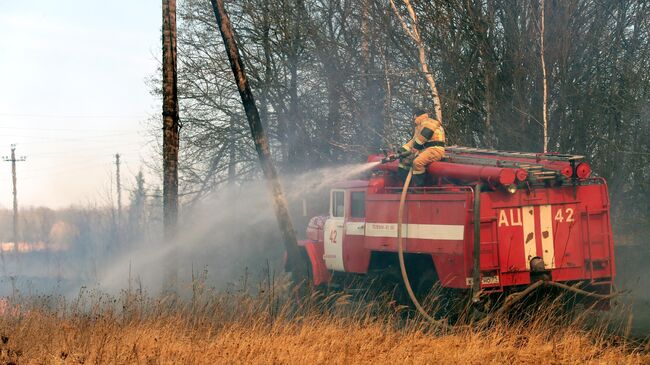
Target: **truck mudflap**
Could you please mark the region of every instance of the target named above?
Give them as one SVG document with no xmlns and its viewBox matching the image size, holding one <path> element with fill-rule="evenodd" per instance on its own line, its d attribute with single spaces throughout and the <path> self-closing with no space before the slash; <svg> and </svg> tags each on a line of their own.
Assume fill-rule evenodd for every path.
<svg viewBox="0 0 650 365">
<path fill-rule="evenodd" d="M 314 285 L 316 286 L 330 282 L 330 273 L 326 266 L 323 258 L 324 254 L 324 247 L 322 242 L 316 242 L 309 240 L 300 240 L 298 244 L 304 247 L 310 262 L 312 280 Z"/>
</svg>

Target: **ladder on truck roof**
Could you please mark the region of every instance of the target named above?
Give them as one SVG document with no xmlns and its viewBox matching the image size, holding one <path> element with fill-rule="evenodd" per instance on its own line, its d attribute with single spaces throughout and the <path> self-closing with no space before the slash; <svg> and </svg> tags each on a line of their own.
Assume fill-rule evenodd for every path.
<svg viewBox="0 0 650 365">
<path fill-rule="evenodd" d="M 457 146 L 445 147 L 445 151 L 460 154 L 464 153 L 473 154 L 477 154 L 489 156 L 522 158 L 539 160 L 560 161 L 576 161 L 584 159 L 584 156 L 580 155 L 563 154 L 553 153 L 541 153 L 519 152 L 494 150 Z"/>
<path fill-rule="evenodd" d="M 541 161 L 554 162 L 568 162 L 573 167 L 575 163 L 584 159 L 583 155 L 577 155 L 550 153 L 532 153 L 495 150 L 456 146 L 445 147 L 445 155 L 444 161 L 455 163 L 522 169 L 528 172 L 529 180 L 534 181 L 548 180 L 562 178 L 563 175 L 557 170 L 548 168 Z"/>
</svg>

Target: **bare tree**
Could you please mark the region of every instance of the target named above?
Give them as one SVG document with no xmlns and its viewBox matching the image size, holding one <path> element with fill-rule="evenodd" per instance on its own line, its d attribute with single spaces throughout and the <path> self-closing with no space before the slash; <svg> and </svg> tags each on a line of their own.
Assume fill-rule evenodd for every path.
<svg viewBox="0 0 650 365">
<path fill-rule="evenodd" d="M 176 233 L 178 214 L 178 162 L 179 140 L 179 113 L 177 91 L 177 53 L 176 30 L 176 0 L 162 0 L 163 28 L 162 42 L 163 46 L 163 165 L 163 198 L 165 238 L 172 239 Z"/>
<path fill-rule="evenodd" d="M 247 117 L 260 164 L 271 189 L 275 212 L 279 227 L 283 236 L 287 257 L 286 269 L 298 275 L 306 274 L 306 267 L 300 253 L 294 228 L 290 216 L 286 199 L 283 193 L 271 156 L 268 138 L 262 125 L 252 92 L 248 82 L 234 36 L 234 32 L 222 0 L 211 0 L 212 7 L 221 33 L 224 44 Z"/>
<path fill-rule="evenodd" d="M 410 1 L 411 0 L 402 0 L 405 6 L 409 15 L 410 23 L 410 27 L 406 22 L 400 13 L 395 4 L 394 0 L 390 0 L 390 4 L 402 27 L 406 34 L 413 40 L 417 47 L 418 51 L 418 57 L 422 73 L 423 73 L 430 88 L 431 95 L 433 100 L 436 119 L 442 122 L 442 109 L 439 95 L 435 80 L 430 70 L 427 59 L 426 49 L 418 28 L 418 21 L 416 13 Z"/>
<path fill-rule="evenodd" d="M 543 151 L 545 154 L 548 150 L 548 100 L 547 77 L 545 58 L 544 42 L 545 34 L 545 0 L 540 0 L 540 32 L 539 30 L 540 38 L 540 56 L 542 72 L 543 92 L 543 108 L 542 112 L 543 118 Z"/>
<path fill-rule="evenodd" d="M 228 9 L 237 28 L 236 37 L 252 90 L 259 96 L 259 112 L 275 160 L 282 172 L 301 172 L 321 165 L 358 161 L 368 148 L 382 143 L 397 144 L 410 133 L 409 107 L 437 94 L 439 107 L 443 102 L 449 142 L 516 150 L 556 150 L 589 155 L 595 170 L 608 179 L 612 193 L 621 195 L 612 198 L 613 210 L 628 221 L 650 216 L 646 197 L 650 168 L 647 119 L 650 102 L 650 21 L 650 4 L 641 0 L 615 1 L 569 0 L 540 4 L 540 0 L 508 0 L 496 1 L 464 0 L 405 2 L 326 0 L 276 1 L 244 0 L 230 3 Z M 243 142 L 250 138 L 220 39 L 213 37 L 214 17 L 206 0 L 185 0 L 179 10 L 183 26 L 179 31 L 179 89 L 184 136 L 180 170 L 182 192 L 197 201 L 226 182 L 261 176 L 252 145 Z"/>
</svg>

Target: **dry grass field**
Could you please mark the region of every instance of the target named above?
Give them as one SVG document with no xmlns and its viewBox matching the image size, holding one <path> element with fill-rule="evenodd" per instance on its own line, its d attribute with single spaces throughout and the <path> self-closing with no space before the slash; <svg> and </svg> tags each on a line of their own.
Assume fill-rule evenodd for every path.
<svg viewBox="0 0 650 365">
<path fill-rule="evenodd" d="M 650 364 L 650 355 L 644 346 L 613 336 L 598 325 L 586 329 L 578 324 L 581 320 L 551 320 L 545 318 L 530 320 L 503 321 L 485 328 L 470 328 L 443 333 L 416 318 L 412 319 L 383 304 L 353 301 L 344 295 L 326 298 L 316 292 L 297 305 L 287 297 L 277 299 L 273 293 L 253 296 L 241 293 L 229 294 L 201 294 L 185 300 L 170 297 L 148 298 L 136 293 L 125 292 L 120 296 L 114 297 L 97 293 L 83 293 L 73 301 L 52 296 L 17 299 L 5 303 L 0 321 L 0 364 L 223 364 L 239 363 L 262 364 L 350 364 L 363 363 L 434 364 Z"/>
</svg>

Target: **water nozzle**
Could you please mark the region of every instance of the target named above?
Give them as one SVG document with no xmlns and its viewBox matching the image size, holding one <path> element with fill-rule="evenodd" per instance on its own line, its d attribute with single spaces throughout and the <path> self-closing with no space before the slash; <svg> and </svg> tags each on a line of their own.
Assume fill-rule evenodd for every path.
<svg viewBox="0 0 650 365">
<path fill-rule="evenodd" d="M 393 152 L 389 152 L 385 153 L 385 156 L 381 161 L 382 164 L 394 161 L 398 159 L 405 158 L 411 155 L 413 153 L 410 151 L 395 151 Z"/>
</svg>

